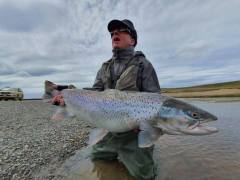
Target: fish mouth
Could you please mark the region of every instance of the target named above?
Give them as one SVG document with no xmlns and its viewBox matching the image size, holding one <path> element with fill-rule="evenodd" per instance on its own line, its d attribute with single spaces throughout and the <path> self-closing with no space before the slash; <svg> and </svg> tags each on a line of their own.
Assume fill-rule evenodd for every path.
<svg viewBox="0 0 240 180">
<path fill-rule="evenodd" d="M 204 123 L 205 122 L 209 122 L 218 120 L 219 119 L 215 116 L 211 114 L 211 115 L 208 119 L 201 121 Z"/>
<path fill-rule="evenodd" d="M 212 115 L 210 116 L 212 116 L 211 119 L 213 121 L 219 120 L 218 119 L 216 116 Z"/>
<path fill-rule="evenodd" d="M 191 130 L 195 128 L 200 125 L 200 121 L 197 121 L 195 124 L 191 125 L 190 125 L 186 128 L 189 130 Z"/>
<path fill-rule="evenodd" d="M 184 130 L 181 131 L 185 134 L 192 135 L 207 135 L 211 134 L 216 133 L 219 131 L 217 128 L 203 125 L 202 126 L 202 122 L 200 121 L 198 121 L 194 124 L 189 126 Z"/>
</svg>

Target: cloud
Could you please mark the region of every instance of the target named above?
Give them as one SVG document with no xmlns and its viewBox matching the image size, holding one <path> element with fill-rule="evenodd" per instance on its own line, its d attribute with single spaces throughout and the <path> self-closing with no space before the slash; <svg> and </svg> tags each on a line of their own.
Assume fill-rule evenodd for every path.
<svg viewBox="0 0 240 180">
<path fill-rule="evenodd" d="M 1 62 L 0 69 L 0 75 L 8 74 L 12 74 L 12 73 L 16 72 L 16 69 L 10 65 L 7 64 L 3 62 L 2 64 Z"/>
<path fill-rule="evenodd" d="M 161 72 L 158 72 L 160 82 L 162 82 L 163 87 L 176 87 L 189 86 L 205 84 L 210 83 L 222 82 L 235 80 L 239 80 L 238 77 L 240 77 L 240 70 L 239 72 L 240 65 L 227 65 L 229 66 L 224 66 L 216 68 L 206 67 L 201 67 L 183 66 L 180 68 L 176 67 L 172 68 L 169 68 L 169 70 Z"/>
<path fill-rule="evenodd" d="M 175 58 L 189 59 L 198 58 L 208 53 L 208 49 L 210 48 L 208 42 L 203 40 L 201 40 L 199 41 L 193 42 L 183 45 L 176 50 L 176 53 Z"/>
<path fill-rule="evenodd" d="M 239 15 L 240 2 L 235 0 L 224 1 L 220 2 L 216 0 L 208 1 L 196 0 L 192 1 L 184 0 L 180 1 L 152 0 L 140 2 L 136 0 L 128 1 L 107 0 L 101 1 L 49 0 L 7 0 L 0 1 L 0 86 L 15 86 L 22 87 L 27 97 L 40 97 L 43 91 L 43 84 L 46 79 L 62 84 L 75 84 L 78 88 L 91 86 L 98 70 L 103 62 L 111 58 L 111 40 L 107 28 L 107 23 L 113 19 L 131 19 L 134 23 L 138 33 L 138 41 L 137 50 L 142 50 L 155 67 L 160 83 L 162 87 L 173 87 L 186 86 L 234 80 L 239 80 L 239 56 L 240 34 Z"/>
<path fill-rule="evenodd" d="M 59 22 L 59 17 L 64 18 L 63 11 L 62 7 L 57 7 L 53 5 L 50 3 L 45 2 L 45 3 L 40 2 L 30 3 L 29 6 L 18 6 L 19 2 L 14 3 L 10 1 L 10 2 L 1 3 L 0 6 L 0 28 L 5 31 L 10 32 L 31 32 L 37 30 L 40 28 L 53 29 L 56 24 L 56 22 Z"/>
</svg>

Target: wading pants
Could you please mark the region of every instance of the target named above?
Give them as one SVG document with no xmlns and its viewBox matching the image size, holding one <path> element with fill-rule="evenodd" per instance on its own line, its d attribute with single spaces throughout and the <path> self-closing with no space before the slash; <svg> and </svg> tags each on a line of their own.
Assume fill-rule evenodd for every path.
<svg viewBox="0 0 240 180">
<path fill-rule="evenodd" d="M 93 146 L 91 154 L 91 159 L 94 160 L 109 160 L 109 161 L 118 159 L 121 163 L 122 162 L 129 172 L 131 176 L 138 180 L 155 180 L 155 170 L 153 158 L 153 147 L 145 148 L 138 148 L 138 133 L 131 131 L 124 133 L 109 133 L 105 136 L 103 140 Z"/>
</svg>

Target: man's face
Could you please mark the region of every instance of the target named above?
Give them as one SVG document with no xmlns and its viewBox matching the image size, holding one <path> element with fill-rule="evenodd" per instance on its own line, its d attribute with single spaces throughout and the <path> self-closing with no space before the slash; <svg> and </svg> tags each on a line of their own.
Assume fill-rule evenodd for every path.
<svg viewBox="0 0 240 180">
<path fill-rule="evenodd" d="M 135 41 L 130 35 L 130 31 L 128 29 L 124 28 L 117 28 L 119 29 L 115 29 L 115 30 L 110 32 L 112 40 L 112 48 L 115 49 L 117 48 L 118 49 L 126 48 L 130 46 L 133 46 L 135 42 Z"/>
</svg>

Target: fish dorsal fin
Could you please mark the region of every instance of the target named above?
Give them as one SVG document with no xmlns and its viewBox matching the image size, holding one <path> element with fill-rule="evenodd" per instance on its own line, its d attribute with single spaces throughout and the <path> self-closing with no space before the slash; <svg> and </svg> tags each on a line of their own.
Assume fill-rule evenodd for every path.
<svg viewBox="0 0 240 180">
<path fill-rule="evenodd" d="M 105 129 L 95 128 L 97 129 L 93 129 L 90 134 L 89 137 L 88 145 L 90 145 L 90 146 L 95 144 L 102 140 L 108 133 L 109 131 Z"/>
<path fill-rule="evenodd" d="M 153 145 L 163 133 L 161 129 L 159 128 L 154 127 L 149 124 L 150 123 L 145 122 L 141 122 L 140 125 L 140 131 L 138 137 L 138 146 L 141 148 L 149 147 Z"/>
</svg>

